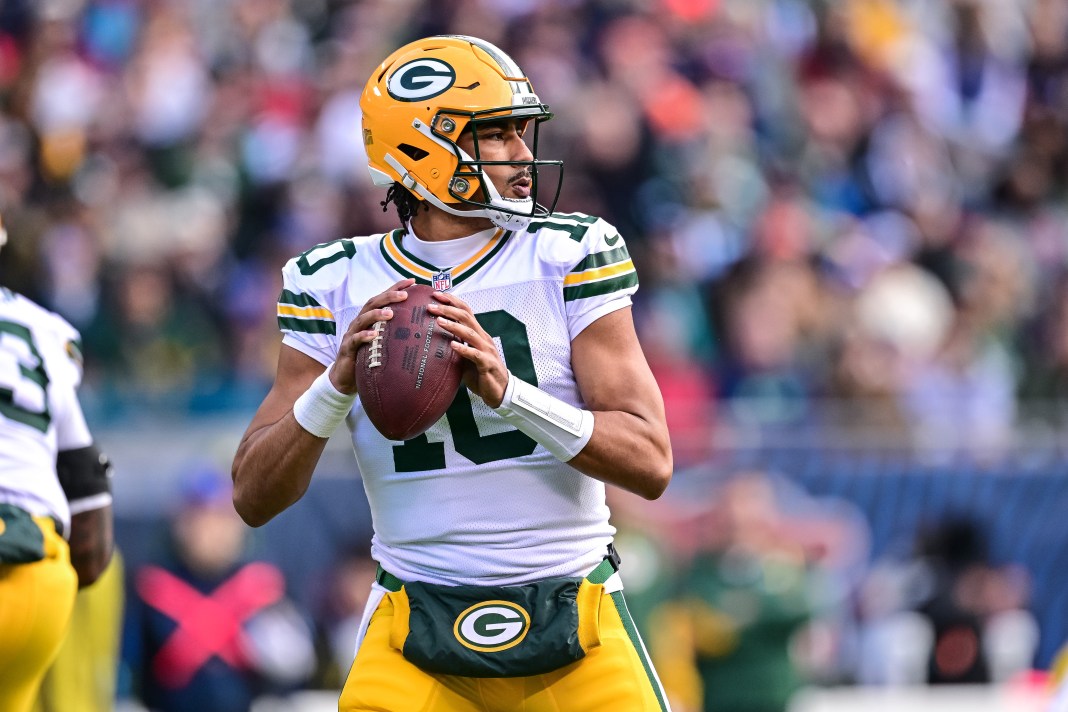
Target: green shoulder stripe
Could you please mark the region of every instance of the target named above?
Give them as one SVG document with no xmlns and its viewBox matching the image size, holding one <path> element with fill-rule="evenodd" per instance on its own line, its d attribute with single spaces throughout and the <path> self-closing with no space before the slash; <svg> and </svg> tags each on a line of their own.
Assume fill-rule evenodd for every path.
<svg viewBox="0 0 1068 712">
<path fill-rule="evenodd" d="M 312 319 L 303 319 L 279 316 L 278 323 L 280 329 L 286 331 L 292 331 L 317 334 L 321 334 L 336 335 L 336 326 L 333 321 Z"/>
<path fill-rule="evenodd" d="M 596 217 L 580 213 L 567 213 L 555 212 L 546 220 L 557 220 L 572 221 L 591 225 L 597 222 L 598 218 Z"/>
<path fill-rule="evenodd" d="M 558 213 L 553 213 L 549 218 L 531 222 L 526 229 L 529 234 L 542 229 L 550 229 L 567 233 L 570 238 L 577 242 L 581 242 L 591 225 L 597 222 L 598 218 L 580 214 Z"/>
<path fill-rule="evenodd" d="M 630 258 L 629 253 L 625 245 L 612 250 L 590 254 L 570 271 L 576 273 L 625 261 Z"/>
<path fill-rule="evenodd" d="M 311 296 L 305 293 L 295 293 L 283 288 L 277 302 L 302 307 L 318 307 L 322 305 Z"/>
<path fill-rule="evenodd" d="M 83 352 L 83 347 L 81 339 L 77 339 L 69 340 L 66 344 L 66 352 L 71 359 L 79 364 L 83 363 L 84 359 Z"/>
<path fill-rule="evenodd" d="M 351 238 L 344 238 L 317 245 L 299 255 L 296 262 L 298 268 L 302 275 L 310 276 L 325 266 L 342 259 L 352 259 L 356 253 L 355 245 Z"/>
<path fill-rule="evenodd" d="M 638 278 L 636 272 L 631 271 L 617 277 L 594 282 L 590 282 L 564 288 L 563 293 L 565 302 L 608 294 L 630 288 L 638 285 Z"/>
</svg>

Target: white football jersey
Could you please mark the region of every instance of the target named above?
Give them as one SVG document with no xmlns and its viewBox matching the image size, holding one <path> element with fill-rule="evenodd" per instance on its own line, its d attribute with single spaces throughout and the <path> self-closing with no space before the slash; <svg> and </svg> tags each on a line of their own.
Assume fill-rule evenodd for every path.
<svg viewBox="0 0 1068 712">
<path fill-rule="evenodd" d="M 347 421 L 374 521 L 373 555 L 385 568 L 402 579 L 449 584 L 517 584 L 548 577 L 584 574 L 601 560 L 615 530 L 610 524 L 603 483 L 573 469 L 504 421 L 478 397 L 463 387 L 447 413 L 424 435 L 405 442 L 388 441 L 370 423 L 357 399 Z M 407 276 L 453 293 L 470 305 L 484 329 L 494 337 L 510 372 L 566 402 L 583 408 L 571 365 L 571 340 L 597 318 L 629 305 L 639 281 L 619 232 L 602 220 L 581 214 L 555 214 L 520 233 L 496 231 L 472 256 L 448 270 L 421 260 L 405 247 L 405 231 L 339 240 L 317 246 L 287 263 L 277 311 L 285 343 L 328 366 L 336 359 L 339 340 L 368 300 Z"/>
<path fill-rule="evenodd" d="M 77 397 L 82 372 L 79 334 L 68 322 L 19 294 L 0 288 L 0 501 L 15 504 L 35 515 L 53 516 L 62 523 L 64 531 L 69 531 L 71 511 L 56 474 L 57 451 L 87 447 L 93 443 Z"/>
</svg>

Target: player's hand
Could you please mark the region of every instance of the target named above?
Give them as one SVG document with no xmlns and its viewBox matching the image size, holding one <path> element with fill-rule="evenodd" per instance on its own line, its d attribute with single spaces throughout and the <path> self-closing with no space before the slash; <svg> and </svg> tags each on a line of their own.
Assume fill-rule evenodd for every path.
<svg viewBox="0 0 1068 712">
<path fill-rule="evenodd" d="M 464 370 L 463 381 L 466 386 L 492 408 L 498 407 L 502 402 L 509 378 L 509 373 L 492 338 L 479 324 L 472 310 L 465 302 L 454 295 L 437 291 L 434 296 L 440 303 L 428 305 L 428 311 L 438 317 L 438 323 L 458 340 L 450 344 L 470 365 Z"/>
<path fill-rule="evenodd" d="M 406 300 L 409 295 L 405 290 L 416 281 L 409 278 L 398 282 L 385 291 L 373 297 L 366 302 L 356 319 L 351 323 L 342 339 L 336 359 L 330 370 L 330 380 L 334 387 L 343 394 L 355 394 L 357 390 L 356 381 L 356 354 L 360 345 L 371 342 L 376 334 L 372 326 L 379 321 L 387 321 L 393 317 L 393 311 L 389 305 Z"/>
</svg>

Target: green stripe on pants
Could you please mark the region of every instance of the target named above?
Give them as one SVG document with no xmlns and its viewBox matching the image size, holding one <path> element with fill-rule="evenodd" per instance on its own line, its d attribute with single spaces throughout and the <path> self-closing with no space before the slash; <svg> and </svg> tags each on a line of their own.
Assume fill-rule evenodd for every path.
<svg viewBox="0 0 1068 712">
<path fill-rule="evenodd" d="M 649 681 L 655 693 L 661 712 L 670 712 L 665 700 L 664 692 L 654 671 L 636 626 L 630 614 L 622 592 L 617 591 L 610 594 L 630 641 L 641 661 Z"/>
</svg>

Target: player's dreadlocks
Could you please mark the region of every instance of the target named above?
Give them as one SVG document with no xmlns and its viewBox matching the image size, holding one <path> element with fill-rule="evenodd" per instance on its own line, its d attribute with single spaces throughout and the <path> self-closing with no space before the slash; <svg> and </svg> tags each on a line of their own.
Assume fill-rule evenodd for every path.
<svg viewBox="0 0 1068 712">
<path fill-rule="evenodd" d="M 417 212 L 421 203 L 424 210 L 429 210 L 429 206 L 425 201 L 421 201 L 400 183 L 395 182 L 387 191 L 385 198 L 380 204 L 384 212 L 387 212 L 390 203 L 395 205 L 399 218 L 404 225 L 408 225 L 409 221 Z"/>
</svg>

